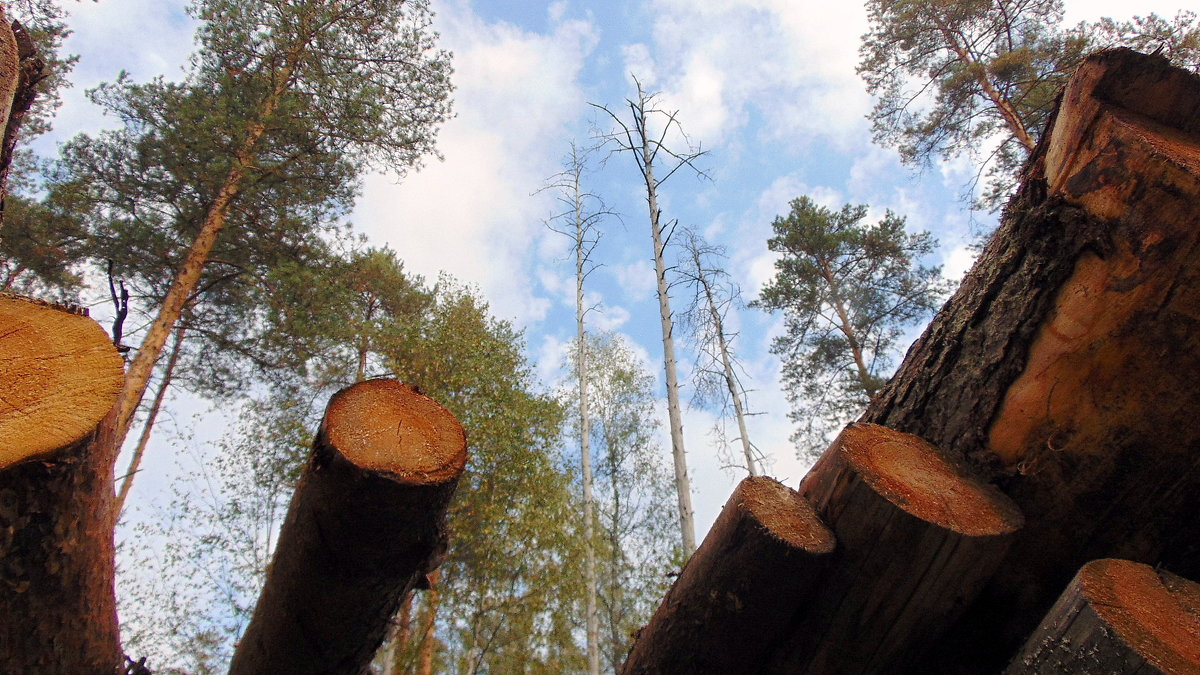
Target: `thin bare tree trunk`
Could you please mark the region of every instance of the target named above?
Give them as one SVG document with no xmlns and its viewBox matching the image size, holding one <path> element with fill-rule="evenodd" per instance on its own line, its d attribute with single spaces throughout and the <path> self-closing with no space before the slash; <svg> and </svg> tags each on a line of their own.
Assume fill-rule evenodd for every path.
<svg viewBox="0 0 1200 675">
<path fill-rule="evenodd" d="M 406 675 L 410 670 L 406 651 L 411 641 L 411 618 L 415 592 L 411 591 L 406 593 L 399 612 L 389 648 L 389 653 L 385 661 L 385 665 L 388 675 Z"/>
<path fill-rule="evenodd" d="M 690 555 L 696 547 L 694 516 L 690 491 L 690 480 L 687 469 L 673 333 L 674 327 L 664 260 L 665 244 L 663 240 L 660 218 L 661 213 L 657 204 L 657 183 L 653 170 L 654 154 L 651 149 L 644 122 L 638 127 L 642 141 L 641 149 L 653 246 L 657 291 L 659 304 L 669 418 L 682 545 L 685 554 Z M 639 102 L 644 104 L 645 98 L 639 87 Z"/>
<path fill-rule="evenodd" d="M 114 504 L 114 514 L 119 518 L 138 471 L 152 432 L 153 427 L 171 381 L 174 370 L 178 362 L 186 329 L 181 325 L 176 327 L 172 349 L 161 380 L 157 389 L 154 400 L 142 429 L 138 442 L 123 479 Z"/>
<path fill-rule="evenodd" d="M 422 638 L 420 645 L 418 675 L 433 675 L 433 660 L 436 644 L 436 636 L 435 629 L 440 597 L 437 588 L 441 570 L 434 570 L 429 576 L 429 588 L 426 593 L 421 625 Z"/>
<path fill-rule="evenodd" d="M 588 671 L 591 675 L 599 675 L 600 662 L 597 605 L 597 578 L 594 533 L 594 513 L 595 507 L 590 437 L 589 392 L 587 350 L 584 317 L 584 281 L 586 257 L 584 249 L 582 212 L 579 197 L 579 172 L 576 164 L 575 182 L 576 232 L 576 312 L 577 334 L 577 371 L 579 394 L 578 409 L 580 420 L 581 454 L 584 510 L 586 609 L 586 631 Z"/>
<path fill-rule="evenodd" d="M 700 273 L 697 278 L 704 290 L 707 307 L 712 322 L 723 367 L 723 377 L 733 405 L 739 430 L 739 436 L 743 451 L 747 469 L 750 476 L 760 475 L 749 438 L 742 401 L 742 395 L 730 356 L 722 318 L 717 306 L 708 278 L 704 275 L 697 251 L 696 268 Z"/>
</svg>

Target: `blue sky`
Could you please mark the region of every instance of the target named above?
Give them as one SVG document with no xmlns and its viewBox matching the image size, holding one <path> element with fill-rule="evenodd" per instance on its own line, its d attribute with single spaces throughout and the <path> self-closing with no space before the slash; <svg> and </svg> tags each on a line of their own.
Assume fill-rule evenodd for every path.
<svg viewBox="0 0 1200 675">
<path fill-rule="evenodd" d="M 572 141 L 586 146 L 601 119 L 589 102 L 620 108 L 633 91 L 630 73 L 660 95 L 664 107 L 677 110 L 685 130 L 710 153 L 699 164 L 711 174 L 710 182 L 680 172 L 661 188 L 663 214 L 729 248 L 731 272 L 749 301 L 772 273 L 772 257 L 765 247 L 773 217 L 786 212 L 788 200 L 806 194 L 825 206 L 867 202 L 876 218 L 888 209 L 907 217 L 910 230 L 931 230 L 943 244 L 935 262 L 956 280 L 968 267 L 972 217 L 988 228 L 989 217 L 966 211 L 959 192 L 974 170 L 966 160 L 933 166 L 919 175 L 899 164 L 894 150 L 873 146 L 865 116 L 872 104 L 854 70 L 860 36 L 867 28 L 864 9 L 851 3 L 786 0 L 668 0 L 568 2 L 438 0 L 433 3 L 443 46 L 455 53 L 456 117 L 440 132 L 441 161 L 433 160 L 399 184 L 390 176 L 369 176 L 351 221 L 376 244 L 390 244 L 413 270 L 434 279 L 442 270 L 479 287 L 498 315 L 526 328 L 529 353 L 549 387 L 556 381 L 566 343 L 574 336 L 573 262 L 568 258 L 568 241 L 543 225 L 553 211 L 552 196 L 535 192 L 556 172 Z M 81 56 L 54 135 L 40 143 L 45 152 L 67 136 L 112 125 L 82 96 L 82 90 L 126 70 L 134 80 L 180 76 L 191 48 L 192 25 L 178 3 L 161 0 L 103 0 L 99 3 L 66 1 L 75 33 L 67 48 Z M 594 172 L 590 185 L 622 218 L 607 220 L 596 258 L 605 266 L 590 279 L 589 298 L 601 304 L 592 326 L 625 333 L 662 384 L 661 349 L 644 193 L 630 157 L 617 156 Z M 752 407 L 751 438 L 773 462 L 772 474 L 793 486 L 806 471 L 787 441 L 791 428 L 778 380 L 779 362 L 766 349 L 781 327 L 780 318 L 745 309 L 734 319 Z M 712 413 L 690 408 L 684 420 L 699 536 L 703 536 L 739 476 L 721 469 L 709 436 Z M 1067 0 L 1068 21 L 1131 15 L 1128 2 Z M 174 469 L 170 447 L 158 447 L 134 496 L 148 500 Z M 1175 14 L 1179 0 L 1138 5 L 1139 13 Z M 680 363 L 685 384 L 692 358 L 686 349 Z M 201 410 L 204 406 L 179 400 L 177 410 Z M 662 453 L 669 453 L 664 403 Z M 219 416 L 208 415 L 206 427 L 221 428 Z"/>
</svg>

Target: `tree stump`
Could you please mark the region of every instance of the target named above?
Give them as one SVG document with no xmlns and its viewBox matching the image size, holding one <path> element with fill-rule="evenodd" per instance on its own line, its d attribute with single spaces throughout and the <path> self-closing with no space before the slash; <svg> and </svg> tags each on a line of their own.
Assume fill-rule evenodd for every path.
<svg viewBox="0 0 1200 675">
<path fill-rule="evenodd" d="M 450 412 L 429 398 L 394 380 L 378 379 L 359 383 L 335 393 L 328 405 L 309 460 L 292 499 L 270 570 L 251 622 L 237 648 L 230 671 L 232 675 L 267 673 L 360 675 L 377 650 L 402 599 L 440 564 L 446 548 L 445 513 L 467 459 L 464 430 Z"/>
<path fill-rule="evenodd" d="M 682 673 L 726 673 L 753 672 L 775 642 L 781 639 L 797 607 L 805 603 L 835 543 L 834 535 L 823 525 L 811 506 L 797 492 L 768 477 L 749 477 L 738 485 L 698 550 L 693 554 L 648 624 L 641 630 L 621 672 L 627 675 Z"/>
<path fill-rule="evenodd" d="M 787 641 L 775 652 L 765 670 L 774 673 L 892 673 L 898 663 L 913 661 L 959 613 L 991 576 L 1023 519 L 1015 505 L 995 488 L 979 481 L 920 438 L 872 424 L 850 424 L 804 479 L 799 489 L 833 531 L 839 544 L 813 594 L 800 609 Z"/>
<path fill-rule="evenodd" d="M 1006 671 L 1006 675 L 1075 673 L 1081 675 L 1100 673 L 1115 675 L 1150 674 L 1184 675 L 1200 673 L 1200 585 L 1167 572 L 1134 562 L 1112 559 L 1103 559 L 1088 563 L 1079 572 Z"/>
<path fill-rule="evenodd" d="M 122 666 L 113 583 L 115 569 L 112 519 L 113 481 L 112 457 L 96 456 L 92 442 L 106 434 L 122 383 L 123 361 L 105 331 L 81 310 L 0 293 L 0 438 L 5 439 L 0 448 L 0 672 L 116 673 Z"/>
</svg>

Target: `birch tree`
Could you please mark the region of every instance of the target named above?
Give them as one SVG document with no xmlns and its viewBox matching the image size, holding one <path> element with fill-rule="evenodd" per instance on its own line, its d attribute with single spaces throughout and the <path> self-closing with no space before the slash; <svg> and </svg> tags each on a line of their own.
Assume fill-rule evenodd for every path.
<svg viewBox="0 0 1200 675">
<path fill-rule="evenodd" d="M 760 475 L 761 458 L 750 440 L 746 422 L 748 413 L 745 389 L 738 375 L 738 362 L 732 344 L 737 335 L 728 328 L 727 319 L 729 311 L 741 305 L 740 289 L 719 262 L 727 258 L 724 247 L 708 245 L 698 233 L 685 230 L 679 275 L 694 291 L 681 323 L 696 342 L 697 363 L 693 373 L 697 400 L 713 400 L 721 406 L 723 416 L 731 410 L 736 422 L 745 470 L 752 476 Z"/>
<path fill-rule="evenodd" d="M 575 261 L 576 357 L 574 366 L 578 396 L 575 402 L 578 416 L 583 498 L 583 533 L 586 558 L 585 571 L 586 598 L 585 615 L 588 673 L 596 675 L 600 672 L 599 629 L 597 609 L 597 582 L 594 522 L 595 505 L 589 406 L 589 366 L 587 346 L 585 339 L 585 317 L 593 308 L 585 305 L 585 279 L 599 266 L 590 258 L 601 236 L 599 222 L 609 213 L 598 196 L 584 189 L 583 180 L 588 154 L 572 143 L 570 153 L 564 164 L 564 170 L 552 178 L 547 188 L 556 191 L 556 200 L 561 209 L 548 223 L 550 229 L 569 238 Z"/>
<path fill-rule="evenodd" d="M 665 251 L 677 221 L 663 221 L 659 202 L 659 187 L 683 168 L 705 178 L 706 174 L 695 166 L 695 161 L 706 153 L 691 145 L 678 120 L 678 112 L 660 107 L 656 94 L 647 92 L 635 77 L 636 97 L 626 100 L 628 117 L 618 114 L 608 107 L 591 104 L 610 118 L 615 126 L 611 130 L 600 135 L 600 140 L 615 153 L 627 153 L 632 156 L 642 178 L 646 193 L 663 347 L 667 400 L 682 546 L 688 556 L 696 547 L 695 528 L 684 442 L 674 340 L 674 322 L 671 310 Z M 677 138 L 681 140 L 683 148 L 673 147 Z"/>
</svg>

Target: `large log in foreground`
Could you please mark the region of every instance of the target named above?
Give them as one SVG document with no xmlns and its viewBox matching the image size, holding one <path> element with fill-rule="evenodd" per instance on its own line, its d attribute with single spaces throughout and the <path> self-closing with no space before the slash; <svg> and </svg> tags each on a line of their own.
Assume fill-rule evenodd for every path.
<svg viewBox="0 0 1200 675">
<path fill-rule="evenodd" d="M 116 673 L 122 665 L 113 583 L 114 573 L 112 459 L 92 453 L 93 441 L 108 431 L 111 417 L 123 379 L 123 361 L 105 331 L 81 310 L 0 294 L 0 457 L 0 673 Z"/>
<path fill-rule="evenodd" d="M 914 661 L 972 599 L 992 573 L 1023 519 L 1011 501 L 992 486 L 979 482 L 922 439 L 872 424 L 849 425 L 804 479 L 799 489 L 837 536 L 838 545 L 815 592 L 799 610 L 789 635 L 767 664 L 767 672 L 809 674 L 894 672 L 895 664 Z"/>
<path fill-rule="evenodd" d="M 445 513 L 466 461 L 465 437 L 460 423 L 437 402 L 394 380 L 377 379 L 358 383 L 335 394 L 329 403 L 310 458 L 291 503 L 270 570 L 252 620 L 238 646 L 231 667 L 231 675 L 266 673 L 360 675 L 375 653 L 403 596 L 436 568 L 445 549 Z"/>
<path fill-rule="evenodd" d="M 1200 585 L 1172 574 L 1142 564 L 1113 559 L 1102 559 L 1085 565 L 1008 668 L 1006 675 L 1074 673 L 1080 675 L 1102 673 L 1114 675 L 1200 674 Z"/>
<path fill-rule="evenodd" d="M 642 629 L 621 671 L 628 675 L 683 673 L 705 674 L 752 672 L 765 660 L 768 651 L 785 633 L 796 607 L 806 602 L 836 541 L 832 533 L 823 525 L 810 506 L 797 492 L 768 477 L 749 477 L 738 485 L 701 545 L 689 560 L 647 626 Z"/>
<path fill-rule="evenodd" d="M 1114 49 L 1088 58 L 1076 73 L 1000 227 L 962 286 L 910 351 L 895 378 L 880 393 L 862 419 L 925 437 L 937 446 L 974 459 L 1021 508 L 1027 521 L 993 580 L 942 643 L 951 650 L 926 672 L 998 672 L 1076 572 L 1088 560 L 1111 556 L 1156 563 L 1190 578 L 1200 571 L 1200 424 L 1200 387 L 1195 386 L 1200 367 L 1200 76 L 1169 67 L 1165 59 Z"/>
</svg>

